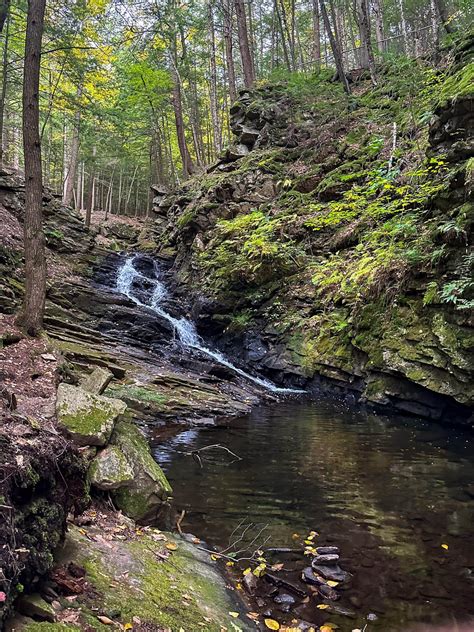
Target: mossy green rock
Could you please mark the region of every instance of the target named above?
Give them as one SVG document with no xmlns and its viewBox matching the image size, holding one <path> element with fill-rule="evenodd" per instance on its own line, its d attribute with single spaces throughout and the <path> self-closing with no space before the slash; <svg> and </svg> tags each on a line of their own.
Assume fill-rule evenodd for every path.
<svg viewBox="0 0 474 632">
<path fill-rule="evenodd" d="M 99 527 L 88 527 L 89 538 L 75 526 L 71 526 L 66 537 L 65 545 L 59 556 L 59 563 L 68 564 L 71 560 L 85 568 L 87 581 L 99 596 L 96 601 L 81 597 L 71 606 L 80 609 L 79 623 L 71 625 L 74 630 L 80 629 L 103 630 L 108 629 L 97 618 L 97 614 L 114 612 L 113 621 L 122 625 L 132 622 L 134 617 L 139 617 L 143 629 L 166 629 L 177 632 L 181 629 L 190 632 L 201 630 L 208 632 L 219 632 L 223 628 L 246 631 L 254 628 L 247 624 L 242 606 L 235 595 L 226 588 L 225 581 L 218 572 L 218 563 L 212 561 L 209 555 L 201 551 L 194 545 L 168 533 L 164 534 L 168 541 L 176 544 L 176 550 L 168 551 L 168 560 L 162 552 L 167 551 L 163 541 L 155 541 L 153 530 L 131 540 L 103 540 Z M 239 611 L 241 616 L 234 620 L 228 613 Z"/>
<path fill-rule="evenodd" d="M 116 424 L 110 443 L 118 448 L 133 469 L 133 478 L 127 486 L 117 489 L 114 493 L 114 501 L 117 507 L 127 515 L 135 520 L 146 523 L 160 521 L 168 506 L 167 502 L 172 492 L 171 487 L 163 472 L 151 455 L 147 441 L 138 428 L 132 423 L 125 421 L 121 421 Z"/>
<path fill-rule="evenodd" d="M 126 404 L 120 400 L 108 398 L 86 392 L 82 389 L 62 382 L 58 387 L 56 408 L 59 422 L 69 433 L 76 444 L 80 446 L 103 446 L 107 444 L 110 437 L 116 421 L 126 410 Z"/>
<path fill-rule="evenodd" d="M 40 595 L 35 593 L 36 594 L 24 594 L 17 600 L 16 605 L 17 611 L 29 617 L 33 617 L 40 620 L 51 622 L 55 622 L 55 611 L 53 607 L 43 599 Z"/>
<path fill-rule="evenodd" d="M 110 445 L 103 450 L 95 457 L 90 466 L 89 471 L 89 479 L 92 485 L 97 488 L 106 491 L 120 488 L 129 484 L 133 481 L 134 473 L 132 468 L 123 452 L 116 446 Z"/>
</svg>

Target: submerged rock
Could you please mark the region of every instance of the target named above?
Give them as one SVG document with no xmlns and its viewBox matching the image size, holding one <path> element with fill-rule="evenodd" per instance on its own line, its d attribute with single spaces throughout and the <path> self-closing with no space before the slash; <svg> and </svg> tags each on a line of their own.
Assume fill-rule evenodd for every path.
<svg viewBox="0 0 474 632">
<path fill-rule="evenodd" d="M 63 383 L 58 386 L 56 409 L 59 423 L 64 427 L 77 445 L 82 446 L 102 446 L 106 445 L 112 433 L 116 420 L 126 411 L 126 405 L 123 401 L 89 393 L 80 388 Z"/>
<path fill-rule="evenodd" d="M 89 478 L 92 485 L 97 488 L 103 490 L 113 490 L 128 485 L 133 481 L 134 473 L 132 468 L 123 452 L 117 446 L 111 445 L 100 452 L 92 462 L 89 471 Z"/>
<path fill-rule="evenodd" d="M 163 519 L 163 515 L 169 507 L 168 501 L 172 493 L 172 489 L 162 470 L 152 457 L 147 441 L 136 426 L 129 422 L 121 421 L 116 424 L 114 432 L 111 438 L 111 444 L 117 447 L 133 470 L 133 476 L 127 485 L 116 490 L 113 497 L 116 506 L 127 515 L 135 520 L 146 523 L 159 521 Z"/>
</svg>

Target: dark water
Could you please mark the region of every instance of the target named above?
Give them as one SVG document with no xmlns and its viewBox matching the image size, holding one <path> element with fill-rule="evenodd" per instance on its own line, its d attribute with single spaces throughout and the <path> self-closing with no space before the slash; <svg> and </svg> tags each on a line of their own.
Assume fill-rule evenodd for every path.
<svg viewBox="0 0 474 632">
<path fill-rule="evenodd" d="M 363 626 L 367 613 L 377 613 L 378 621 L 369 624 L 368 629 L 403 630 L 414 621 L 437 622 L 474 618 L 474 443 L 470 436 L 458 430 L 422 422 L 393 420 L 337 407 L 331 403 L 301 403 L 289 402 L 270 408 L 256 409 L 251 415 L 232 421 L 228 428 L 196 429 L 187 430 L 155 448 L 156 459 L 163 467 L 173 485 L 177 508 L 187 510 L 183 526 L 219 548 L 225 546 L 232 531 L 243 518 L 268 525 L 272 546 L 292 546 L 292 534 L 318 530 L 320 544 L 335 544 L 341 548 L 341 566 L 355 575 L 349 591 L 357 613 L 357 620 L 336 619 L 342 632 Z M 225 445 L 244 459 L 230 464 L 231 457 L 223 451 L 204 451 L 202 468 L 192 458 L 180 453 L 215 443 Z"/>
</svg>

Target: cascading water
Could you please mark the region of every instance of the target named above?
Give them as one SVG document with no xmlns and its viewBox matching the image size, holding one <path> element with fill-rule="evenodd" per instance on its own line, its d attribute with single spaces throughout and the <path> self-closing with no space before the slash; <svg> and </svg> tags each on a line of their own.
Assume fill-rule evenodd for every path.
<svg viewBox="0 0 474 632">
<path fill-rule="evenodd" d="M 280 388 L 264 378 L 254 376 L 235 366 L 222 354 L 205 346 L 204 342 L 197 332 L 193 322 L 183 317 L 179 318 L 174 317 L 162 308 L 162 302 L 167 296 L 167 289 L 159 279 L 152 279 L 136 269 L 134 263 L 135 256 L 127 258 L 118 272 L 116 289 L 121 293 L 125 295 L 138 305 L 152 310 L 170 323 L 173 327 L 180 341 L 184 346 L 196 349 L 242 377 L 255 383 L 275 393 L 302 393 L 302 390 Z M 136 279 L 141 279 L 154 286 L 149 304 L 144 303 L 132 293 L 133 284 Z"/>
</svg>

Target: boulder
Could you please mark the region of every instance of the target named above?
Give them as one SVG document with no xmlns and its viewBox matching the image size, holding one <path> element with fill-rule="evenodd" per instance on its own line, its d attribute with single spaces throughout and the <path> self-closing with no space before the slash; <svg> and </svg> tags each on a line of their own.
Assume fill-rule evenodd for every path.
<svg viewBox="0 0 474 632">
<path fill-rule="evenodd" d="M 128 485 L 133 481 L 134 473 L 132 467 L 123 453 L 117 446 L 109 445 L 97 455 L 92 462 L 89 469 L 89 479 L 92 485 L 97 488 L 105 491 L 112 490 Z"/>
<path fill-rule="evenodd" d="M 35 593 L 36 594 L 22 594 L 16 602 L 16 608 L 19 613 L 29 617 L 43 621 L 54 622 L 55 620 L 55 611 L 53 607 L 43 599 L 40 595 Z"/>
<path fill-rule="evenodd" d="M 107 444 L 117 419 L 124 413 L 127 407 L 123 401 L 89 393 L 81 388 L 63 383 L 58 386 L 56 409 L 59 423 L 65 428 L 76 444 L 82 447 L 91 445 L 96 446 L 103 446 Z"/>
<path fill-rule="evenodd" d="M 115 491 L 113 496 L 116 506 L 128 516 L 142 523 L 149 523 L 158 521 L 163 518 L 163 514 L 169 506 L 167 502 L 171 495 L 172 489 L 163 472 L 151 455 L 147 441 L 137 427 L 132 423 L 120 420 L 115 427 L 110 443 L 119 448 L 132 468 L 133 472 L 133 478 L 125 487 L 121 487 Z"/>
<path fill-rule="evenodd" d="M 112 372 L 103 367 L 97 367 L 81 381 L 81 388 L 84 390 L 97 395 L 101 395 L 106 389 L 113 377 Z"/>
</svg>

